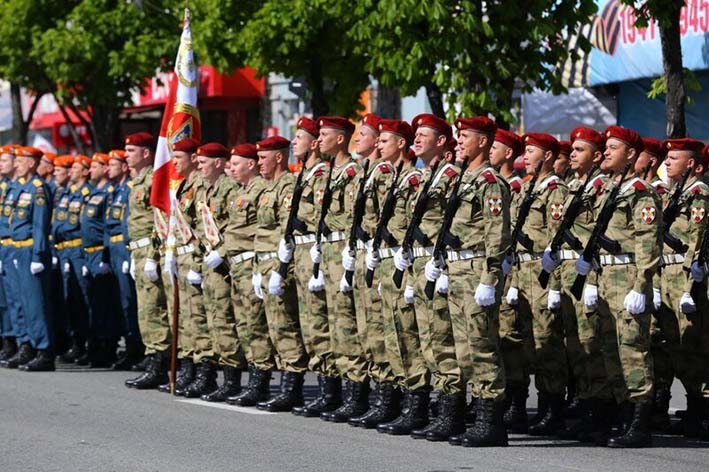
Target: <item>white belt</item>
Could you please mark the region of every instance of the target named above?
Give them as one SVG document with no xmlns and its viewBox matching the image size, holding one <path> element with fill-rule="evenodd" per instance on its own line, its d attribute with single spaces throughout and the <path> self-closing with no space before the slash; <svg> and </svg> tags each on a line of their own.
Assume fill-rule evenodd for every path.
<svg viewBox="0 0 709 472">
<path fill-rule="evenodd" d="M 133 250 L 145 247 L 151 244 L 151 238 L 147 237 L 134 241 L 131 241 L 128 246 L 130 250 Z"/>
<path fill-rule="evenodd" d="M 259 252 L 256 254 L 259 262 L 268 260 L 277 257 L 277 252 Z"/>
<path fill-rule="evenodd" d="M 393 257 L 394 255 L 400 248 L 398 245 L 397 247 L 385 248 L 379 250 L 379 256 L 380 260 L 381 260 Z"/>
<path fill-rule="evenodd" d="M 294 240 L 296 245 L 300 245 L 310 243 L 314 243 L 315 241 L 315 235 L 313 234 L 307 234 L 305 235 L 300 235 L 294 236 Z"/>
<path fill-rule="evenodd" d="M 358 239 L 356 243 L 356 246 L 358 250 L 370 250 L 372 246 L 373 242 L 373 241 L 374 240 L 370 239 L 366 242 L 364 242 Z"/>
<path fill-rule="evenodd" d="M 634 254 L 621 254 L 619 255 L 604 255 L 600 256 L 600 261 L 601 265 L 605 266 L 610 265 L 625 265 L 633 263 L 635 261 Z"/>
<path fill-rule="evenodd" d="M 476 258 L 484 257 L 486 252 L 482 251 L 462 250 L 460 251 L 447 251 L 447 260 L 450 262 L 462 261 L 471 259 Z"/>
<path fill-rule="evenodd" d="M 521 262 L 527 262 L 541 259 L 543 255 L 543 253 L 519 253 L 518 256 L 518 260 Z"/>
<path fill-rule="evenodd" d="M 672 264 L 680 264 L 684 263 L 685 259 L 684 255 L 678 254 L 670 254 L 668 255 L 663 255 L 662 258 L 663 262 L 667 265 Z"/>
<path fill-rule="evenodd" d="M 331 235 L 325 236 L 321 236 L 321 241 L 324 242 L 336 242 L 341 241 L 346 239 L 347 237 L 346 233 L 341 231 L 336 231 L 329 234 Z"/>
<path fill-rule="evenodd" d="M 412 257 L 417 258 L 425 256 L 432 256 L 433 254 L 434 248 L 431 246 L 427 247 L 421 247 L 413 248 L 412 251 Z"/>
<path fill-rule="evenodd" d="M 573 250 L 559 250 L 560 260 L 576 260 L 581 258 L 581 255 L 577 252 Z"/>
<path fill-rule="evenodd" d="M 237 264 L 251 259 L 255 257 L 256 253 L 252 251 L 246 251 L 234 256 L 230 257 L 229 260 L 231 264 Z M 259 259 L 262 260 L 266 260 L 264 259 Z"/>
<path fill-rule="evenodd" d="M 176 248 L 177 255 L 181 256 L 182 255 L 193 253 L 195 249 L 193 244 L 190 244 L 192 243 L 182 246 Z"/>
</svg>

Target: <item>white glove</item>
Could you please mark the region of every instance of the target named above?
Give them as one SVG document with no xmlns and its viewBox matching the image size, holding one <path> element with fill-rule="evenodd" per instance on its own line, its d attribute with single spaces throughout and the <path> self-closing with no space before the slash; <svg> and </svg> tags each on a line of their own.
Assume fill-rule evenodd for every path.
<svg viewBox="0 0 709 472">
<path fill-rule="evenodd" d="M 42 262 L 31 262 L 30 267 L 30 272 L 34 275 L 41 273 L 45 268 Z"/>
<path fill-rule="evenodd" d="M 129 272 L 131 276 L 131 277 L 134 281 L 136 277 L 136 271 L 135 262 L 133 258 L 131 257 L 129 268 Z"/>
<path fill-rule="evenodd" d="M 415 304 L 414 303 L 415 296 L 414 291 L 414 287 L 410 285 L 406 285 L 404 292 L 404 299 L 406 304 L 409 305 Z"/>
<path fill-rule="evenodd" d="M 592 309 L 596 309 L 598 302 L 598 297 L 597 286 L 588 284 L 584 287 L 583 296 L 584 300 L 584 304 L 587 308 Z"/>
<path fill-rule="evenodd" d="M 126 260 L 127 261 L 123 261 L 121 267 L 121 271 L 123 274 L 127 274 L 130 272 L 131 266 L 130 262 Z"/>
<path fill-rule="evenodd" d="M 58 257 L 54 256 L 52 258 L 52 266 L 53 268 L 57 268 L 59 262 Z M 1 261 L 0 263 L 0 268 L 1 266 Z"/>
<path fill-rule="evenodd" d="M 542 267 L 544 271 L 550 274 L 557 268 L 560 263 L 560 258 L 559 251 L 556 251 L 553 255 L 551 248 L 547 247 L 544 251 L 542 259 Z"/>
<path fill-rule="evenodd" d="M 515 287 L 510 287 L 506 295 L 506 300 L 508 304 L 512 306 L 516 306 L 518 304 L 518 300 L 519 294 L 518 289 Z"/>
<path fill-rule="evenodd" d="M 401 271 L 404 271 L 411 265 L 412 261 L 410 257 L 404 257 L 402 248 L 399 248 L 394 255 L 394 264 L 396 268 Z"/>
<path fill-rule="evenodd" d="M 426 263 L 425 267 L 424 274 L 427 281 L 431 282 L 435 282 L 441 275 L 441 269 L 436 266 L 436 261 L 432 258 Z"/>
<path fill-rule="evenodd" d="M 157 281 L 159 277 L 157 271 L 158 267 L 156 261 L 149 258 L 145 260 L 145 264 L 143 270 L 145 275 L 149 281 L 153 282 Z"/>
<path fill-rule="evenodd" d="M 70 273 L 71 271 L 71 266 L 69 262 L 65 262 L 63 266 L 63 272 L 66 273 Z"/>
<path fill-rule="evenodd" d="M 280 274 L 276 271 L 271 271 L 270 278 L 268 284 L 268 290 L 271 295 L 280 296 L 284 295 L 284 288 L 282 287 L 283 279 Z"/>
<path fill-rule="evenodd" d="M 353 287 L 349 284 L 345 276 L 345 274 L 344 273 L 340 281 L 339 287 L 341 292 L 344 293 L 348 293 L 352 291 L 353 291 Z"/>
<path fill-rule="evenodd" d="M 377 290 L 379 296 L 381 297 L 381 283 L 382 282 L 378 283 Z"/>
<path fill-rule="evenodd" d="M 98 273 L 104 275 L 110 273 L 111 269 L 109 264 L 104 262 L 100 262 L 98 266 Z"/>
<path fill-rule="evenodd" d="M 278 252 L 277 250 L 278 257 L 280 262 L 285 263 L 291 263 L 293 256 L 293 245 L 287 242 L 282 238 L 279 243 Z"/>
<path fill-rule="evenodd" d="M 584 276 L 588 275 L 592 267 L 592 263 L 590 262 L 586 262 L 583 258 L 579 258 L 576 263 L 575 265 L 575 269 L 577 273 L 578 274 Z"/>
<path fill-rule="evenodd" d="M 495 302 L 495 288 L 494 286 L 482 283 L 479 283 L 475 291 L 474 297 L 476 304 L 482 307 L 492 306 Z"/>
<path fill-rule="evenodd" d="M 201 274 L 190 269 L 187 274 L 186 277 L 187 281 L 192 285 L 199 285 L 202 283 L 203 279 Z"/>
<path fill-rule="evenodd" d="M 314 264 L 323 262 L 322 261 L 322 252 L 320 243 L 315 242 L 311 247 L 309 251 L 310 256 L 311 260 Z"/>
<path fill-rule="evenodd" d="M 655 310 L 660 310 L 661 306 L 661 293 L 659 289 L 657 288 L 653 288 L 653 303 Z"/>
<path fill-rule="evenodd" d="M 692 277 L 695 281 L 699 283 L 703 282 L 703 281 L 706 276 L 706 272 L 704 267 L 700 266 L 697 261 L 693 261 L 690 269 Z"/>
<path fill-rule="evenodd" d="M 560 292 L 556 290 L 549 290 L 548 297 L 548 301 L 547 308 L 550 310 L 554 310 L 558 309 L 561 303 Z"/>
<path fill-rule="evenodd" d="M 681 297 L 680 302 L 680 307 L 682 312 L 686 314 L 691 314 L 696 312 L 696 305 L 692 297 L 688 292 L 684 292 Z"/>
<path fill-rule="evenodd" d="M 81 271 L 82 276 L 84 277 L 88 277 L 90 273 L 89 269 L 85 266 L 82 266 Z"/>
<path fill-rule="evenodd" d="M 439 278 L 437 279 L 436 283 L 435 288 L 438 293 L 442 295 L 446 295 L 448 294 L 449 284 L 449 279 L 448 275 L 445 274 L 441 274 Z"/>
<path fill-rule="evenodd" d="M 345 247 L 342 252 L 342 265 L 346 271 L 353 272 L 355 271 L 356 261 L 356 257 L 352 256 L 350 253 L 349 247 Z"/>
<path fill-rule="evenodd" d="M 502 262 L 501 267 L 504 275 L 507 276 L 511 273 L 513 266 L 513 262 L 510 258 L 506 257 L 502 259 Z"/>
<path fill-rule="evenodd" d="M 317 279 L 311 275 L 308 285 L 308 289 L 312 292 L 319 292 L 325 289 L 325 285 L 324 274 L 322 270 L 319 270 Z"/>
<path fill-rule="evenodd" d="M 174 278 L 177 274 L 177 265 L 173 250 L 170 250 L 165 253 L 163 270 L 167 273 Z"/>
<path fill-rule="evenodd" d="M 204 261 L 210 269 L 215 269 L 219 267 L 223 263 L 224 259 L 220 256 L 218 252 L 212 249 L 205 258 Z"/>
<path fill-rule="evenodd" d="M 366 255 L 365 262 L 367 269 L 372 270 L 372 271 L 376 269 L 380 263 L 379 252 L 368 249 Z"/>
<path fill-rule="evenodd" d="M 645 295 L 637 292 L 632 289 L 626 296 L 624 300 L 624 307 L 630 314 L 635 315 L 642 314 L 645 310 Z"/>
<path fill-rule="evenodd" d="M 263 290 L 261 285 L 262 281 L 262 274 L 257 272 L 252 274 L 252 286 L 256 297 L 262 300 L 264 295 Z"/>
</svg>

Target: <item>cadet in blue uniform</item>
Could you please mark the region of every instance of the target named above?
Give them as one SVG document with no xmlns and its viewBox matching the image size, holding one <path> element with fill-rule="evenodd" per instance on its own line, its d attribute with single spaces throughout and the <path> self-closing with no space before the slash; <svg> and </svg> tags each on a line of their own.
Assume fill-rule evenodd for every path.
<svg viewBox="0 0 709 472">
<path fill-rule="evenodd" d="M 10 275 L 14 268 L 12 260 L 11 238 L 9 224 L 9 217 L 14 209 L 14 151 L 14 147 L 8 145 L 0 148 L 0 239 L 2 243 L 0 247 L 0 294 L 3 298 L 4 306 L 1 313 L 0 328 L 3 339 L 3 348 L 0 352 L 0 365 L 4 364 L 17 353 L 17 331 L 14 321 L 17 317 L 18 304 L 15 294 L 17 290 L 12 290 L 16 285 L 16 277 Z"/>
<path fill-rule="evenodd" d="M 113 366 L 114 370 L 128 370 L 134 365 L 142 360 L 145 349 L 140 334 L 138 322 L 135 283 L 130 274 L 130 253 L 127 247 L 129 243 L 126 221 L 128 214 L 128 205 L 131 189 L 131 183 L 128 166 L 126 162 L 125 151 L 121 150 L 114 150 L 109 152 L 108 177 L 113 182 L 113 191 L 110 195 L 106 213 L 104 245 L 109 248 L 111 269 L 117 282 L 116 286 L 121 309 L 120 326 L 119 332 L 125 338 L 126 350 Z"/>
<path fill-rule="evenodd" d="M 19 297 L 24 315 L 30 344 L 36 351 L 36 357 L 25 364 L 19 365 L 20 369 L 28 371 L 53 371 L 55 367 L 52 346 L 51 319 L 51 308 L 48 303 L 50 279 L 48 269 L 51 263 L 51 255 L 48 241 L 51 213 L 51 202 L 48 198 L 49 192 L 47 184 L 36 175 L 36 169 L 42 156 L 42 151 L 29 147 L 23 147 L 16 150 L 15 164 L 17 176 L 22 184 L 18 191 L 15 210 L 10 219 L 11 231 L 14 249 L 13 259 L 21 289 Z"/>
</svg>

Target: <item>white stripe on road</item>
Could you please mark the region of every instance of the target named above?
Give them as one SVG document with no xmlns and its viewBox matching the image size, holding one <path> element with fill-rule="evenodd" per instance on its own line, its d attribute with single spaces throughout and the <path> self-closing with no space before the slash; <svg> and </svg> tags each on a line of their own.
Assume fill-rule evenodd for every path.
<svg viewBox="0 0 709 472">
<path fill-rule="evenodd" d="M 272 412 L 262 411 L 255 408 L 249 408 L 229 405 L 221 403 L 208 402 L 196 399 L 179 399 L 178 402 L 210 407 L 220 409 L 255 415 L 273 415 L 278 414 Z"/>
</svg>

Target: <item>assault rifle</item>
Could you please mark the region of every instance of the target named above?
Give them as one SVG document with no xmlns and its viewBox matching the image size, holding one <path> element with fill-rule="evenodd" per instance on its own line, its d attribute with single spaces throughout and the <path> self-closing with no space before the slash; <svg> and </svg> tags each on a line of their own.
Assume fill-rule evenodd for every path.
<svg viewBox="0 0 709 472">
<path fill-rule="evenodd" d="M 332 193 L 331 183 L 333 171 L 335 166 L 334 157 L 331 160 L 325 187 L 321 209 L 320 216 L 315 238 L 315 244 L 321 244 L 322 234 L 330 235 L 330 231 L 325 222 L 326 217 L 332 200 Z M 313 277 L 318 278 L 320 267 L 320 263 L 313 263 Z"/>
<path fill-rule="evenodd" d="M 689 247 L 681 241 L 681 240 L 670 233 L 671 226 L 679 215 L 681 209 L 680 200 L 687 181 L 694 168 L 690 167 L 684 172 L 680 181 L 677 185 L 669 199 L 667 205 L 663 211 L 662 228 L 663 239 L 665 244 L 677 253 L 685 253 Z"/>
<path fill-rule="evenodd" d="M 353 219 L 348 241 L 348 245 L 350 256 L 355 257 L 358 238 L 365 242 L 369 235 L 365 235 L 361 227 L 365 209 L 366 195 L 364 191 L 368 175 L 368 171 L 370 163 L 369 159 L 366 159 L 363 166 L 362 177 L 359 183 L 358 191 L 353 210 Z M 345 278 L 348 284 L 352 287 L 354 271 L 345 270 Z"/>
<path fill-rule="evenodd" d="M 295 246 L 294 235 L 294 230 L 297 223 L 297 215 L 301 198 L 303 191 L 303 187 L 302 182 L 305 169 L 303 168 L 298 175 L 295 184 L 291 200 L 291 206 L 284 235 L 284 240 L 293 247 Z M 289 266 L 289 263 L 280 262 L 278 272 L 283 279 L 286 278 Z"/>
</svg>

